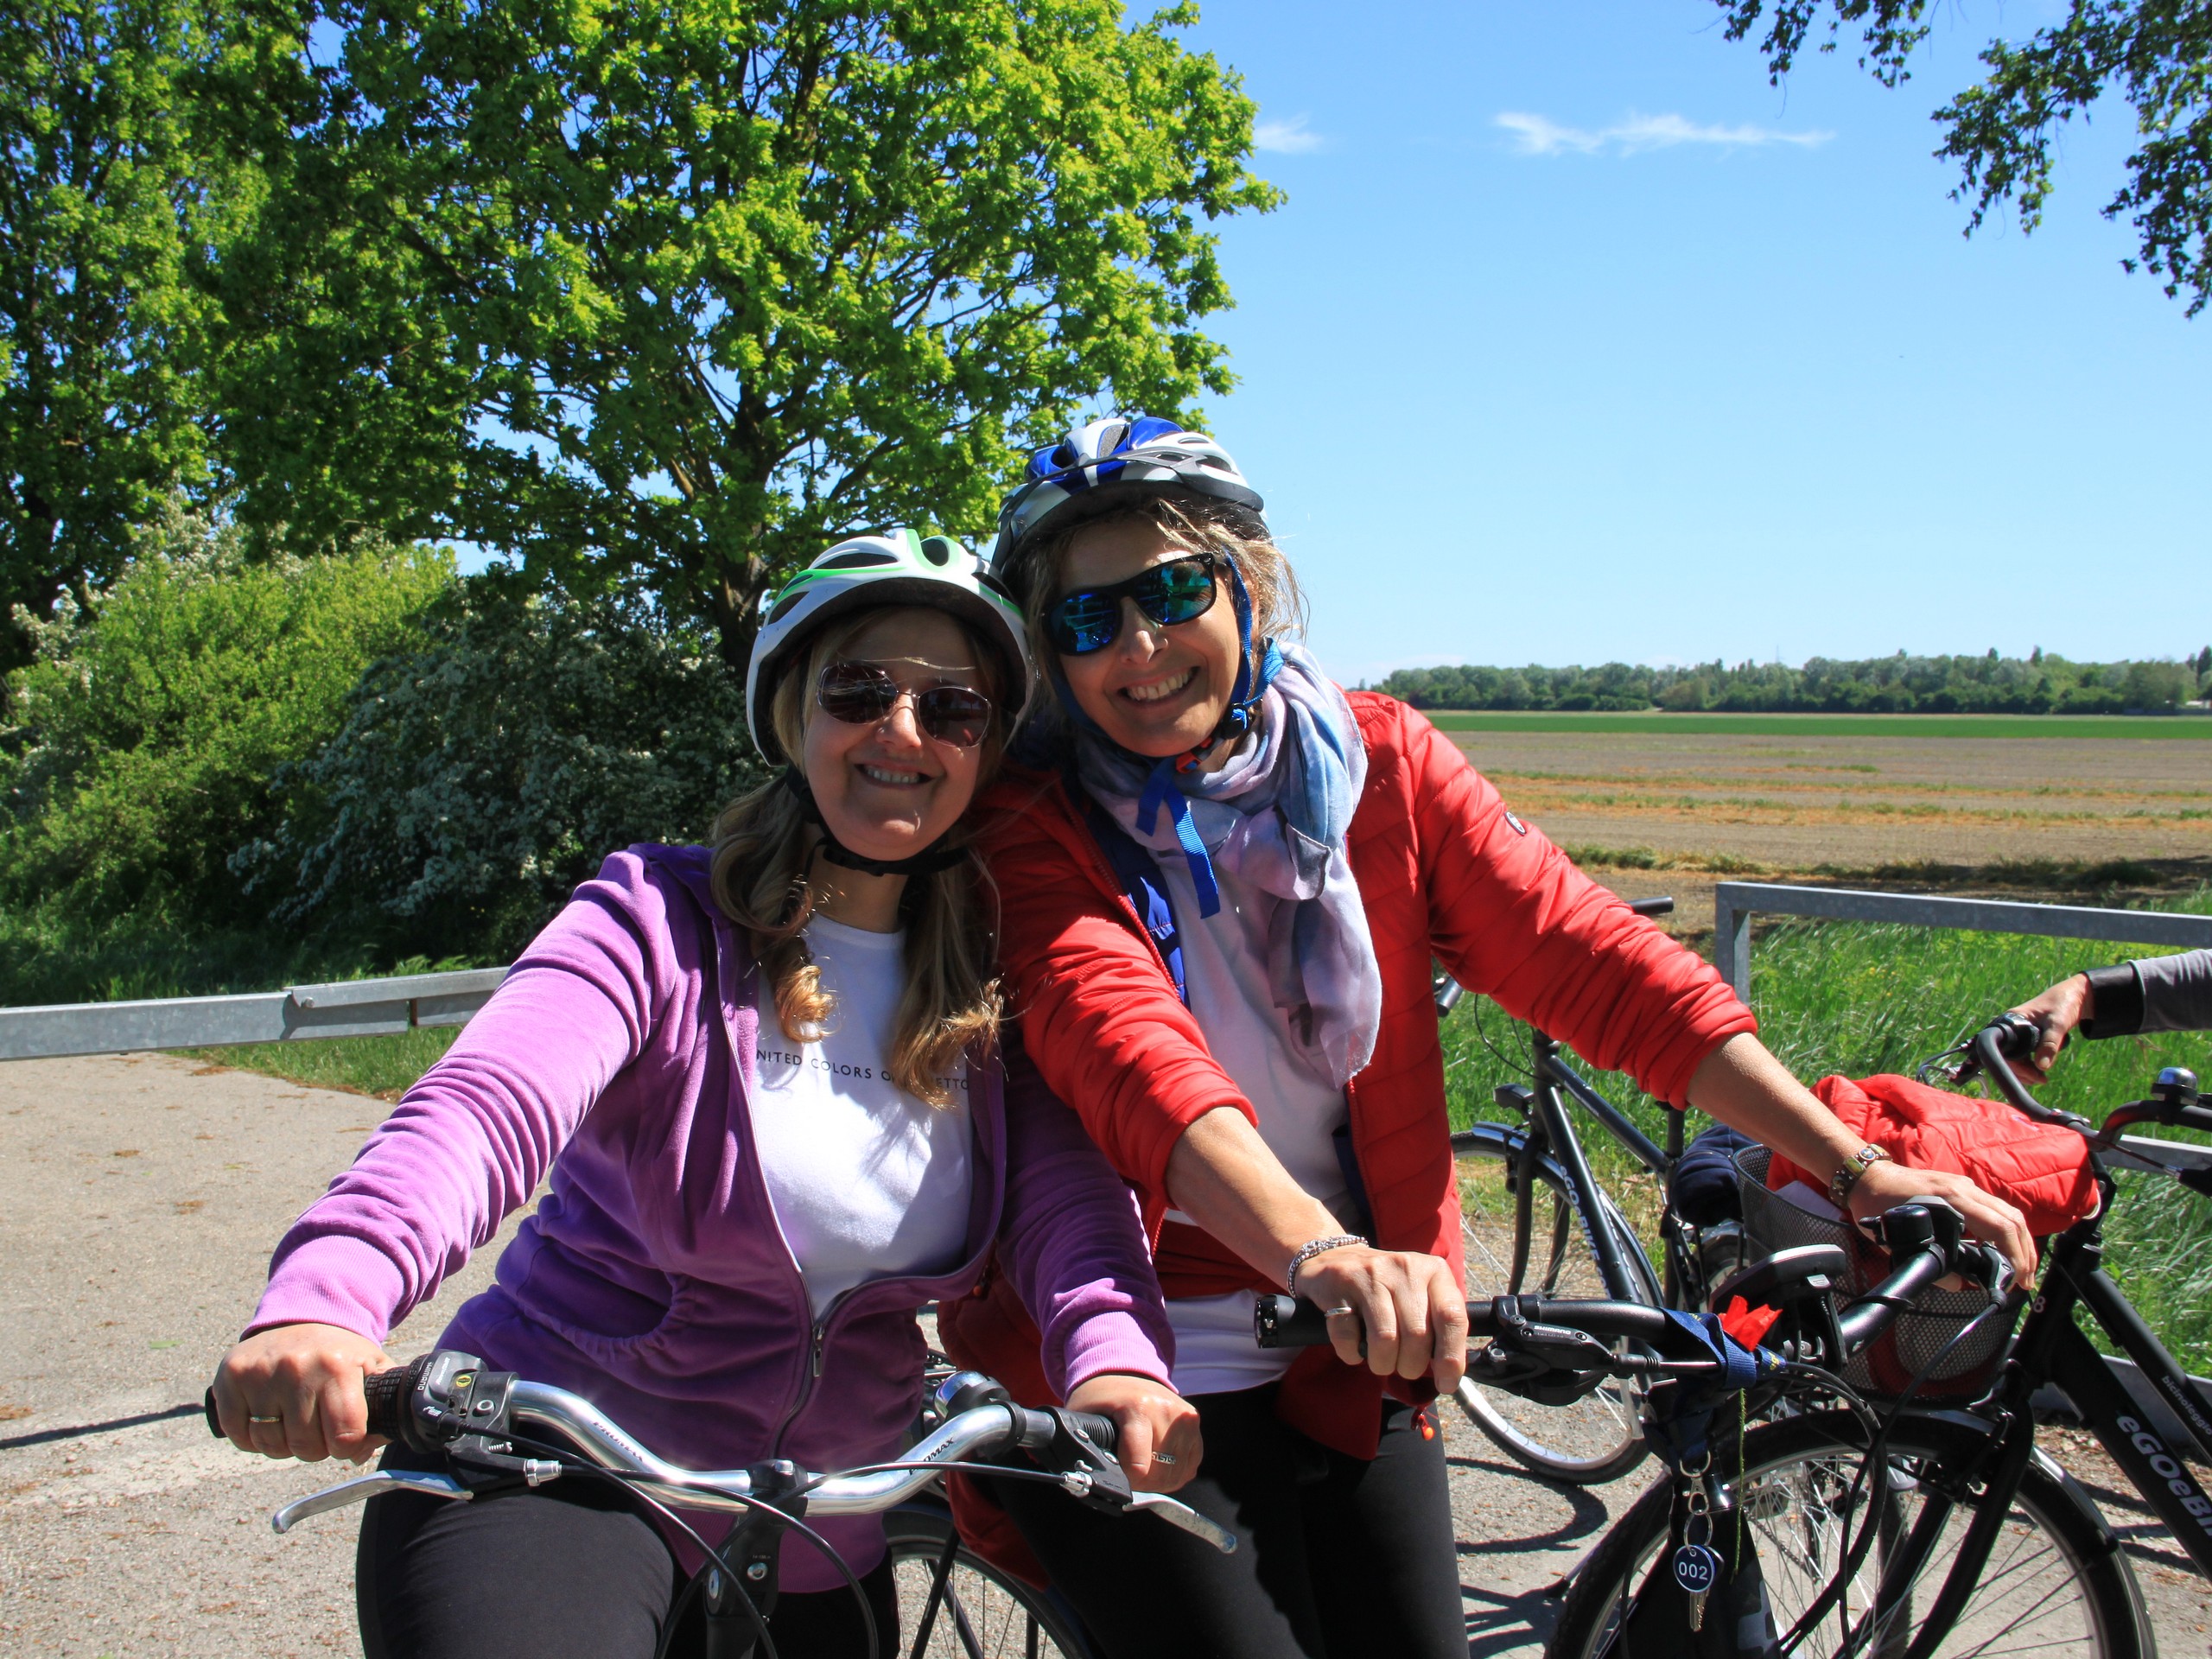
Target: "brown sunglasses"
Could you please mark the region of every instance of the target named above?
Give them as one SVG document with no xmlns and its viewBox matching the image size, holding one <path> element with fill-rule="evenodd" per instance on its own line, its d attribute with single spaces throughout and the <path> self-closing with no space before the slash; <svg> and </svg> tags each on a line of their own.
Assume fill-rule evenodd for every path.
<svg viewBox="0 0 2212 1659">
<path fill-rule="evenodd" d="M 817 706 L 833 718 L 849 724 L 870 725 L 890 717 L 904 692 L 890 671 L 881 664 L 860 660 L 829 664 L 821 672 L 817 689 Z M 923 731 L 932 739 L 960 747 L 971 747 L 981 742 L 989 728 L 994 704 L 982 693 L 964 686 L 941 685 L 912 694 L 917 721 Z"/>
</svg>

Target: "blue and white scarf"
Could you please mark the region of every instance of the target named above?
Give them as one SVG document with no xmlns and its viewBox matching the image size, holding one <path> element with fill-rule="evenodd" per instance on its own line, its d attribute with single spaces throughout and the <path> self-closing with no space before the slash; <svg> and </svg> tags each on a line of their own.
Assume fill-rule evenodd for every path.
<svg viewBox="0 0 2212 1659">
<path fill-rule="evenodd" d="M 1203 916 L 1217 912 L 1216 869 L 1280 900 L 1269 927 L 1268 969 L 1272 995 L 1316 1072 L 1341 1087 L 1367 1064 L 1373 1052 L 1382 1006 L 1380 969 L 1346 845 L 1347 830 L 1364 781 L 1368 760 L 1349 702 L 1301 645 L 1273 645 L 1254 734 L 1219 771 L 1182 771 L 1116 747 L 1086 721 L 1077 724 L 1077 773 L 1088 793 L 1140 842 L 1157 854 L 1182 853 L 1190 865 Z"/>
</svg>

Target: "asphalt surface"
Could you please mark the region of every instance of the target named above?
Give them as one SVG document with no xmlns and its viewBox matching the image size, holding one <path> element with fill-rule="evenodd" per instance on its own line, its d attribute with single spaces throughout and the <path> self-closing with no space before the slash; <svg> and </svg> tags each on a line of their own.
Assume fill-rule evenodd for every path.
<svg viewBox="0 0 2212 1659">
<path fill-rule="evenodd" d="M 352 1471 L 254 1459 L 209 1437 L 196 1405 L 213 1366 L 251 1313 L 272 1245 L 388 1109 L 381 1102 L 158 1056 L 0 1064 L 0 1656 L 272 1656 L 358 1652 L 351 1589 L 354 1522 L 345 1514 L 311 1520 L 281 1539 L 266 1524 L 272 1509 Z M 1648 1466 L 1606 1489 L 1557 1488 L 1526 1476 L 1452 1412 L 1446 1414 L 1471 1655 L 1488 1659 L 1539 1653 L 1557 1605 L 1547 1594 L 1649 1478 Z M 2097 1493 L 2131 1551 L 2166 1656 L 2212 1654 L 2207 1587 L 2150 1516 L 2121 1507 L 2108 1489 Z M 504 1233 L 394 1336 L 390 1351 L 401 1358 L 431 1345 L 448 1311 L 485 1281 Z"/>
</svg>

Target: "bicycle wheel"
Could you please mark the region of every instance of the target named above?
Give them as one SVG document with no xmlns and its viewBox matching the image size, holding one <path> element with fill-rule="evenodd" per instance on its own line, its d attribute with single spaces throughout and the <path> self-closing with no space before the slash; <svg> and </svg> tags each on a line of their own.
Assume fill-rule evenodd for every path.
<svg viewBox="0 0 2212 1659">
<path fill-rule="evenodd" d="M 1468 1298 L 1476 1300 L 1516 1294 L 1560 1299 L 1605 1299 L 1609 1294 L 1570 1191 L 1554 1166 L 1541 1170 L 1531 1199 L 1528 1249 L 1516 1253 L 1517 1208 L 1498 1177 L 1501 1162 L 1510 1152 L 1505 1129 L 1480 1125 L 1452 1137 L 1461 1210 Z M 1457 1400 L 1469 1420 L 1508 1455 L 1539 1475 L 1573 1484 L 1602 1484 L 1625 1475 L 1647 1455 L 1638 1418 L 1639 1394 L 1627 1381 L 1610 1381 L 1580 1401 L 1561 1408 L 1544 1406 L 1465 1381 L 1459 1386 Z M 1661 1306 L 1662 1294 L 1641 1245 L 1609 1200 L 1601 1192 L 1598 1205 L 1636 1284 L 1637 1300 Z"/>
<path fill-rule="evenodd" d="M 2031 1462 L 1973 1595 L 1937 1655 L 1988 1659 L 2033 1651 L 2038 1658 L 2139 1659 L 2154 1651 L 2134 1575 L 2089 1498 L 2056 1465 L 2038 1453 Z M 1863 1505 L 1847 1514 L 1846 1503 L 1865 1442 L 1855 1420 L 1842 1412 L 1819 1412 L 1754 1427 L 1745 1441 L 1742 1474 L 1725 1483 L 1751 1522 L 1778 1631 L 1787 1634 L 1840 1567 L 1846 1538 L 1866 1524 Z M 1801 1659 L 1834 1656 L 1871 1605 L 1889 1554 L 1901 1546 L 1930 1502 L 1948 1506 L 1925 1566 L 1885 1624 L 1858 1652 L 1867 1659 L 1897 1659 L 1906 1651 L 1941 1588 L 1983 1493 L 1964 1491 L 1949 1498 L 1922 1482 L 1938 1459 L 1969 1452 L 1983 1429 L 1954 1421 L 1909 1417 L 1892 1431 L 1875 1540 L 1845 1597 L 1796 1650 Z M 1643 1582 L 1667 1539 L 1671 1484 L 1662 1481 L 1644 1494 L 1593 1551 L 1567 1595 L 1545 1659 L 1599 1659 L 1613 1649 L 1632 1588 Z"/>
<path fill-rule="evenodd" d="M 900 1654 L 917 1659 L 1089 1659 L 1090 1652 L 1073 1615 L 1051 1598 L 972 1554 L 964 1545 L 958 1548 L 934 1615 L 929 1606 L 936 1571 L 955 1534 L 950 1515 L 939 1509 L 915 1506 L 893 1510 L 886 1518 L 900 1618 Z"/>
</svg>

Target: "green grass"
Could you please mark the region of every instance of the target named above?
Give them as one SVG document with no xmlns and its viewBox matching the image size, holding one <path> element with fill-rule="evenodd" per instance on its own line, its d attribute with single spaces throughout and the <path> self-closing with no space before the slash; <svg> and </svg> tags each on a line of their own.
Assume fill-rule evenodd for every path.
<svg viewBox="0 0 2212 1659">
<path fill-rule="evenodd" d="M 459 1032 L 456 1027 L 369 1037 L 323 1039 L 183 1051 L 187 1057 L 213 1065 L 260 1072 L 308 1085 L 340 1090 L 396 1099 L 446 1052 Z"/>
<path fill-rule="evenodd" d="M 2185 716 L 2092 716 L 1978 715 L 1679 714 L 1659 712 L 1455 711 L 1428 711 L 1428 718 L 1445 731 L 1530 731 L 1668 734 L 1698 735 L 1765 735 L 1879 737 L 2212 740 L 2212 718 Z"/>
<path fill-rule="evenodd" d="M 1801 1078 L 1906 1072 L 1990 1015 L 2027 998 L 2069 971 L 2140 953 L 2126 946 L 1857 924 L 1790 921 L 1761 931 L 1752 955 L 1752 998 L 1765 1041 Z M 2163 1177 L 2124 1174 L 2107 1234 L 2107 1265 L 2164 1340 L 2194 1373 L 2212 1372 L 2212 1205 Z M 2071 1046 L 2042 1098 L 2098 1120 L 2115 1106 L 2144 1095 L 2160 1066 L 2177 1064 L 2212 1075 L 2212 1033 L 2171 1033 Z M 1491 1102 L 1495 1085 L 1523 1078 L 1526 1036 L 1494 1006 L 1471 997 L 1444 1027 L 1447 1089 L 1454 1124 L 1500 1116 Z M 1576 1114 L 1596 1172 L 1637 1221 L 1648 1224 L 1655 1196 L 1639 1166 L 1586 1116 Z M 1656 1141 L 1663 1135 L 1663 1109 L 1618 1074 L 1588 1074 Z M 2202 893 L 2174 907 L 2212 914 L 2212 893 Z M 2164 1138 L 2192 1138 L 2181 1130 L 2158 1130 Z M 1690 1134 L 1705 1122 L 1693 1113 Z"/>
</svg>

